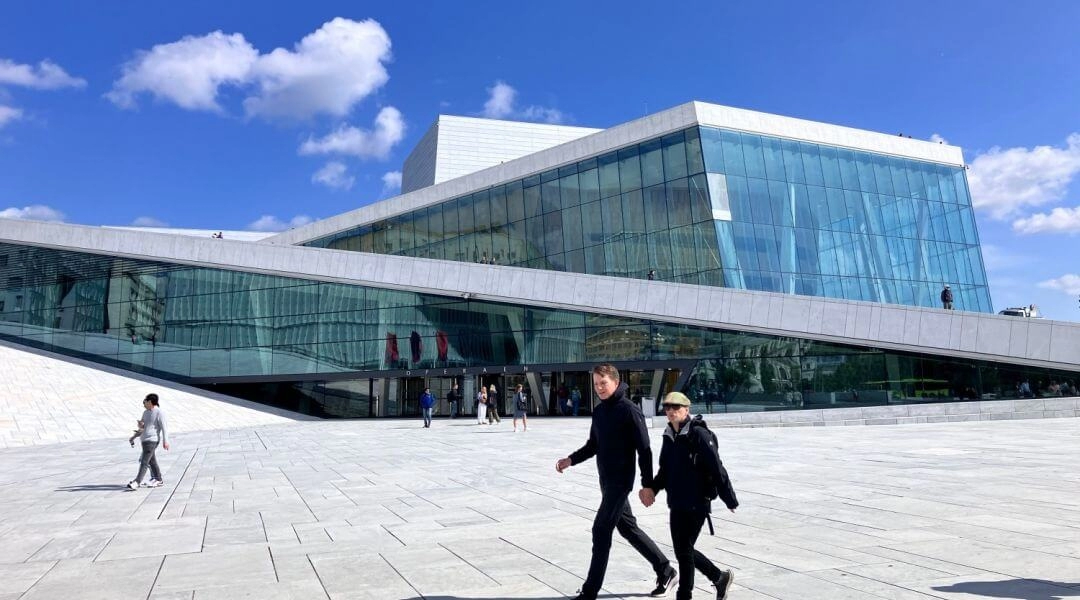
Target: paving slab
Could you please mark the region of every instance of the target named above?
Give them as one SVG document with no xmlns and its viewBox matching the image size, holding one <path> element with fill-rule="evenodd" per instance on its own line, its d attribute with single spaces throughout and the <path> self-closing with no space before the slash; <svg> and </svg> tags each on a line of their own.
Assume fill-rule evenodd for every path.
<svg viewBox="0 0 1080 600">
<path fill-rule="evenodd" d="M 162 600 L 238 598 L 417 599 L 557 599 L 574 595 L 588 568 L 591 520 L 599 500 L 595 466 L 591 461 L 557 475 L 553 463 L 586 441 L 589 419 L 533 419 L 528 433 L 513 434 L 509 425 L 479 426 L 441 419 L 430 430 L 411 420 L 294 422 L 176 433 L 172 451 L 159 453 L 167 484 L 159 489 L 125 490 L 138 458 L 122 438 L 0 450 L 0 599 L 104 598 L 137 597 Z M 697 548 L 737 576 L 729 597 L 735 600 L 1008 598 L 1050 600 L 1080 597 L 1080 476 L 1073 467 L 1080 449 L 1076 418 L 935 423 L 853 428 L 724 429 L 719 432 L 722 455 L 743 503 L 737 512 L 716 511 L 716 536 L 702 535 Z M 617 535 L 604 588 L 605 598 L 639 598 L 652 587 L 652 569 Z M 631 502 L 642 528 L 671 556 L 664 497 L 650 509 Z M 711 587 L 698 576 L 695 597 L 710 597 Z M 659 448 L 661 429 L 652 430 L 653 444 Z"/>
</svg>

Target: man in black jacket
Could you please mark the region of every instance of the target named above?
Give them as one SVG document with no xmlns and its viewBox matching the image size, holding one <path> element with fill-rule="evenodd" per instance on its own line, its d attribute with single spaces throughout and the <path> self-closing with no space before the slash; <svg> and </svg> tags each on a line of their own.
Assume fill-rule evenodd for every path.
<svg viewBox="0 0 1080 600">
<path fill-rule="evenodd" d="M 672 392 L 665 397 L 662 405 L 669 422 L 665 430 L 659 462 L 659 470 L 651 486 L 643 486 L 639 493 L 642 503 L 647 507 L 653 504 L 657 492 L 666 489 L 669 509 L 672 543 L 681 574 L 676 600 L 691 600 L 696 566 L 717 588 L 716 600 L 724 600 L 734 577 L 730 570 L 720 570 L 700 552 L 694 549 L 694 545 L 711 510 L 711 494 L 719 497 L 733 513 L 739 505 L 725 469 L 722 465 L 714 448 L 714 438 L 701 420 L 693 421 L 690 417 L 690 399 L 682 393 Z"/>
<path fill-rule="evenodd" d="M 953 310 L 953 294 L 949 286 L 951 285 L 945 284 L 940 295 L 941 301 L 944 309 L 949 310 Z"/>
<path fill-rule="evenodd" d="M 619 372 L 614 366 L 606 363 L 592 368 L 593 387 L 602 402 L 594 408 L 589 438 L 585 445 L 568 456 L 557 461 L 556 468 L 558 472 L 596 456 L 602 497 L 592 528 L 592 556 L 587 577 L 576 600 L 595 600 L 602 586 L 615 528 L 641 554 L 650 562 L 657 576 L 657 586 L 650 595 L 654 597 L 664 596 L 676 580 L 677 574 L 659 548 L 638 526 L 627 497 L 633 488 L 635 471 L 634 462 L 636 452 L 644 488 L 653 485 L 652 455 L 643 413 L 626 398 L 627 385 L 620 382 Z"/>
</svg>

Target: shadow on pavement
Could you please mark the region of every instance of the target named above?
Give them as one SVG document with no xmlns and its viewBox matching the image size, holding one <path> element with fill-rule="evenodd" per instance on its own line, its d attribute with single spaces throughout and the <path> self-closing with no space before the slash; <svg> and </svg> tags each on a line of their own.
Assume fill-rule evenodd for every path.
<svg viewBox="0 0 1080 600">
<path fill-rule="evenodd" d="M 82 485 L 73 485 L 56 488 L 56 491 L 69 492 L 94 491 L 115 491 L 128 490 L 127 485 L 121 484 L 86 484 Z"/>
<path fill-rule="evenodd" d="M 495 596 L 477 597 L 468 597 L 449 595 L 429 595 L 427 596 L 417 596 L 406 599 L 409 600 L 492 600 Z M 633 593 L 631 594 L 599 594 L 598 599 L 613 598 L 622 598 L 651 597 L 646 593 Z M 542 597 L 524 596 L 522 600 L 566 600 L 573 596 L 562 596 Z M 504 600 L 510 600 L 509 598 Z"/>
<path fill-rule="evenodd" d="M 1068 583 L 1034 579 L 1013 579 L 998 581 L 976 581 L 956 583 L 948 586 L 934 586 L 930 588 L 936 591 L 954 593 L 962 593 L 992 598 L 1006 598 L 1020 600 L 1060 600 L 1073 597 L 1080 597 L 1080 590 L 1072 586 L 1080 586 L 1080 582 Z M 1057 589 L 1047 589 L 1052 585 Z"/>
</svg>

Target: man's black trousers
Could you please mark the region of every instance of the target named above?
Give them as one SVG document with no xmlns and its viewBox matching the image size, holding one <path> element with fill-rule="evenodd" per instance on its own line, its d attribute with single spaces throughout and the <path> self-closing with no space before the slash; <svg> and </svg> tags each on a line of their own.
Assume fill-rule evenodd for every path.
<svg viewBox="0 0 1080 600">
<path fill-rule="evenodd" d="M 583 595 L 594 598 L 598 595 L 603 583 L 612 543 L 613 531 L 617 529 L 622 537 L 626 539 L 652 566 L 658 578 L 664 574 L 671 564 L 653 541 L 639 528 L 636 519 L 632 513 L 628 497 L 631 490 L 624 488 L 602 488 L 602 500 L 592 526 L 592 556 L 588 574 L 582 589 Z"/>
<path fill-rule="evenodd" d="M 704 510 L 670 510 L 670 528 L 674 553 L 679 566 L 680 578 L 678 591 L 676 595 L 676 600 L 686 600 L 691 598 L 694 582 L 694 571 L 695 567 L 713 583 L 721 576 L 721 571 L 707 558 L 700 552 L 693 548 L 699 536 L 707 515 Z"/>
</svg>

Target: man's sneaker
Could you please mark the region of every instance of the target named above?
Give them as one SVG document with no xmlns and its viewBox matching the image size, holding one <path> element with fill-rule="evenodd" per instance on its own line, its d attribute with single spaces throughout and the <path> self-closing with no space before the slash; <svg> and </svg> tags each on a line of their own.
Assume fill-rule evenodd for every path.
<svg viewBox="0 0 1080 600">
<path fill-rule="evenodd" d="M 677 582 L 677 571 L 673 568 L 669 566 L 667 571 L 662 575 L 657 578 L 657 586 L 650 594 L 651 597 L 660 597 L 665 596 L 668 592 Z"/>
<path fill-rule="evenodd" d="M 136 490 L 138 489 L 139 485 L 135 480 L 131 480 L 127 485 L 127 487 L 131 490 Z"/>
<path fill-rule="evenodd" d="M 716 600 L 725 600 L 727 597 L 727 592 L 733 582 L 734 576 L 732 571 L 728 570 L 726 571 L 722 571 L 720 576 L 717 580 L 713 582 L 717 590 Z"/>
<path fill-rule="evenodd" d="M 596 600 L 596 596 L 590 596 L 579 590 L 578 593 L 572 600 Z"/>
<path fill-rule="evenodd" d="M 162 481 L 154 479 L 150 479 L 147 483 L 143 484 L 142 483 L 143 487 L 155 488 L 163 485 Z"/>
</svg>

